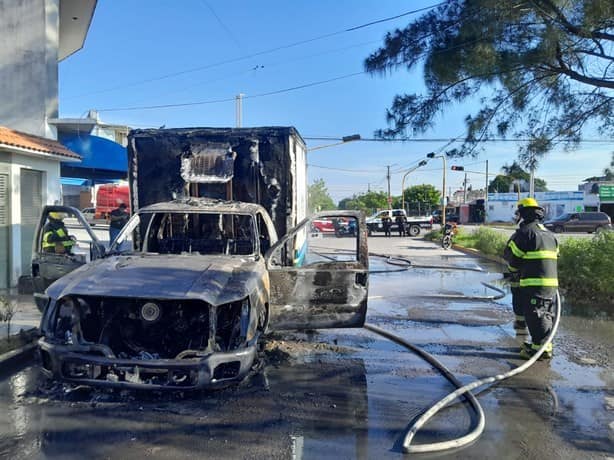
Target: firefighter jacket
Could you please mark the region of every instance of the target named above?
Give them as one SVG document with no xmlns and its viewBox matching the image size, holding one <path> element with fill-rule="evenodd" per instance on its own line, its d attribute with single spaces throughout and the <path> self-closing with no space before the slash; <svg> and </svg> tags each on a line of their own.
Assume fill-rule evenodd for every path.
<svg viewBox="0 0 614 460">
<path fill-rule="evenodd" d="M 523 288 L 535 288 L 549 291 L 558 287 L 557 263 L 558 253 L 558 243 L 554 235 L 536 220 L 522 225 L 510 238 L 504 251 L 504 257 L 508 263 L 508 269 L 513 273 L 518 273 L 518 287 Z"/>
<path fill-rule="evenodd" d="M 66 252 L 70 252 L 75 243 L 70 237 L 63 223 L 51 221 L 46 224 L 43 230 L 42 247 L 43 251 L 48 252 L 56 252 L 55 247 L 56 243 L 61 243 Z"/>
</svg>

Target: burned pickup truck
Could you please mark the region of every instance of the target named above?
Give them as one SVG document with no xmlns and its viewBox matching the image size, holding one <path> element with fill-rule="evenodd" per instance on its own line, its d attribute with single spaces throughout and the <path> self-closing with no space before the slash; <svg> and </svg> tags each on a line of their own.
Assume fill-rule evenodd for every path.
<svg viewBox="0 0 614 460">
<path fill-rule="evenodd" d="M 71 207 L 49 206 L 45 208 L 36 234 L 33 263 L 33 279 L 37 291 L 36 300 L 42 311 L 40 349 L 43 371 L 50 377 L 81 384 L 132 388 L 171 389 L 192 389 L 222 385 L 244 378 L 255 362 L 258 340 L 269 331 L 299 329 L 361 327 L 365 320 L 367 304 L 368 264 L 366 226 L 362 214 L 350 211 L 325 212 L 304 219 L 278 239 L 278 231 L 267 210 L 259 204 L 191 196 L 140 207 L 107 250 L 102 245 L 79 211 Z M 328 238 L 310 232 L 313 219 L 334 219 L 351 220 L 358 230 L 353 238 Z M 66 232 L 75 243 L 57 251 L 44 246 L 45 232 L 50 220 L 62 220 Z"/>
</svg>

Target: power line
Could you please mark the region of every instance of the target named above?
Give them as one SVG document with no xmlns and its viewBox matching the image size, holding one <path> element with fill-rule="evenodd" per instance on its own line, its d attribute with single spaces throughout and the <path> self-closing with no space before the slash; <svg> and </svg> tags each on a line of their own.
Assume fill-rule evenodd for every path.
<svg viewBox="0 0 614 460">
<path fill-rule="evenodd" d="M 379 20 L 374 21 L 358 26 L 344 30 L 347 32 L 356 30 L 380 23 L 386 22 L 406 16 L 420 12 L 432 9 L 445 4 L 450 2 L 449 1 L 445 1 L 434 5 L 425 7 L 411 11 L 400 14 L 395 16 L 389 17 Z"/>
<path fill-rule="evenodd" d="M 418 143 L 423 142 L 446 142 L 459 143 L 464 141 L 462 139 L 454 138 L 399 138 L 391 139 L 369 138 L 360 137 L 362 138 L 356 142 L 382 142 L 386 143 L 401 142 L 414 142 Z M 511 139 L 507 138 L 491 138 L 491 139 L 479 141 L 481 143 L 504 142 L 530 142 L 534 139 L 526 138 Z M 343 137 L 333 136 L 304 136 L 303 139 L 308 140 L 331 141 L 341 141 Z M 595 143 L 609 143 L 614 142 L 614 139 L 584 139 L 580 142 Z"/>
<path fill-rule="evenodd" d="M 206 7 L 211 13 L 219 24 L 225 31 L 230 38 L 241 52 L 245 51 L 240 43 L 232 32 L 225 24 L 220 18 L 215 11 L 211 6 L 206 0 L 200 0 Z"/>
<path fill-rule="evenodd" d="M 221 103 L 235 101 L 235 96 L 226 98 L 180 103 L 143 106 L 122 107 L 97 109 L 98 112 L 116 112 L 121 111 L 144 110 L 194 106 Z M 305 84 L 273 91 L 251 95 L 244 96 L 243 99 L 251 99 L 279 94 L 324 84 L 364 74 L 367 71 L 361 71 L 334 77 L 329 79 L 312 82 Z"/>
<path fill-rule="evenodd" d="M 445 1 L 433 5 L 405 12 L 401 14 L 337 31 L 279 46 L 258 52 L 220 61 L 214 63 L 182 70 L 146 79 L 135 81 L 121 85 L 102 89 L 69 97 L 63 99 L 71 99 L 96 94 L 118 90 L 143 84 L 162 80 L 224 65 L 241 61 L 286 49 L 321 40 L 350 32 L 371 26 L 377 24 L 394 20 L 406 16 L 435 8 L 449 2 Z"/>
<path fill-rule="evenodd" d="M 371 170 L 357 169 L 349 169 L 330 167 L 313 164 L 307 164 L 308 167 L 312 167 L 322 169 L 338 171 L 345 172 L 367 173 L 371 174 L 375 171 Z"/>
</svg>

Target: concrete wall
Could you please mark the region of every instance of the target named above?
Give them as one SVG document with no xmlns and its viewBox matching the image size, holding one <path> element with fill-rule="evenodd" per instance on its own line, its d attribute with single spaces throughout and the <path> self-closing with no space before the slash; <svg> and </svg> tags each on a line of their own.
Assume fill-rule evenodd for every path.
<svg viewBox="0 0 614 460">
<path fill-rule="evenodd" d="M 59 0 L 0 0 L 0 125 L 32 134 L 57 139 L 55 128 L 47 124 L 46 119 L 58 117 L 58 49 L 59 27 Z"/>
<path fill-rule="evenodd" d="M 11 286 L 16 286 L 20 275 L 30 273 L 30 266 L 23 266 L 22 259 L 29 260 L 32 248 L 31 243 L 22 245 L 22 231 L 32 232 L 31 225 L 23 229 L 21 211 L 21 201 L 20 178 L 22 169 L 32 169 L 42 172 L 42 204 L 61 204 L 60 163 L 56 158 L 47 158 L 0 151 L 0 169 L 10 172 L 9 185 L 11 191 L 10 206 L 10 230 L 9 243 L 10 251 L 9 274 Z"/>
</svg>

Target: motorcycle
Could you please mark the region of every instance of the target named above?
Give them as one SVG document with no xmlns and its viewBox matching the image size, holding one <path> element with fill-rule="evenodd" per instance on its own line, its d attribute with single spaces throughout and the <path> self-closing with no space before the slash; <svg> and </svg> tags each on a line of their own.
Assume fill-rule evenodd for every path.
<svg viewBox="0 0 614 460">
<path fill-rule="evenodd" d="M 453 237 L 457 231 L 457 227 L 455 223 L 451 224 L 447 223 L 444 228 L 442 240 L 442 245 L 443 249 L 449 249 L 452 245 L 453 241 Z"/>
</svg>

